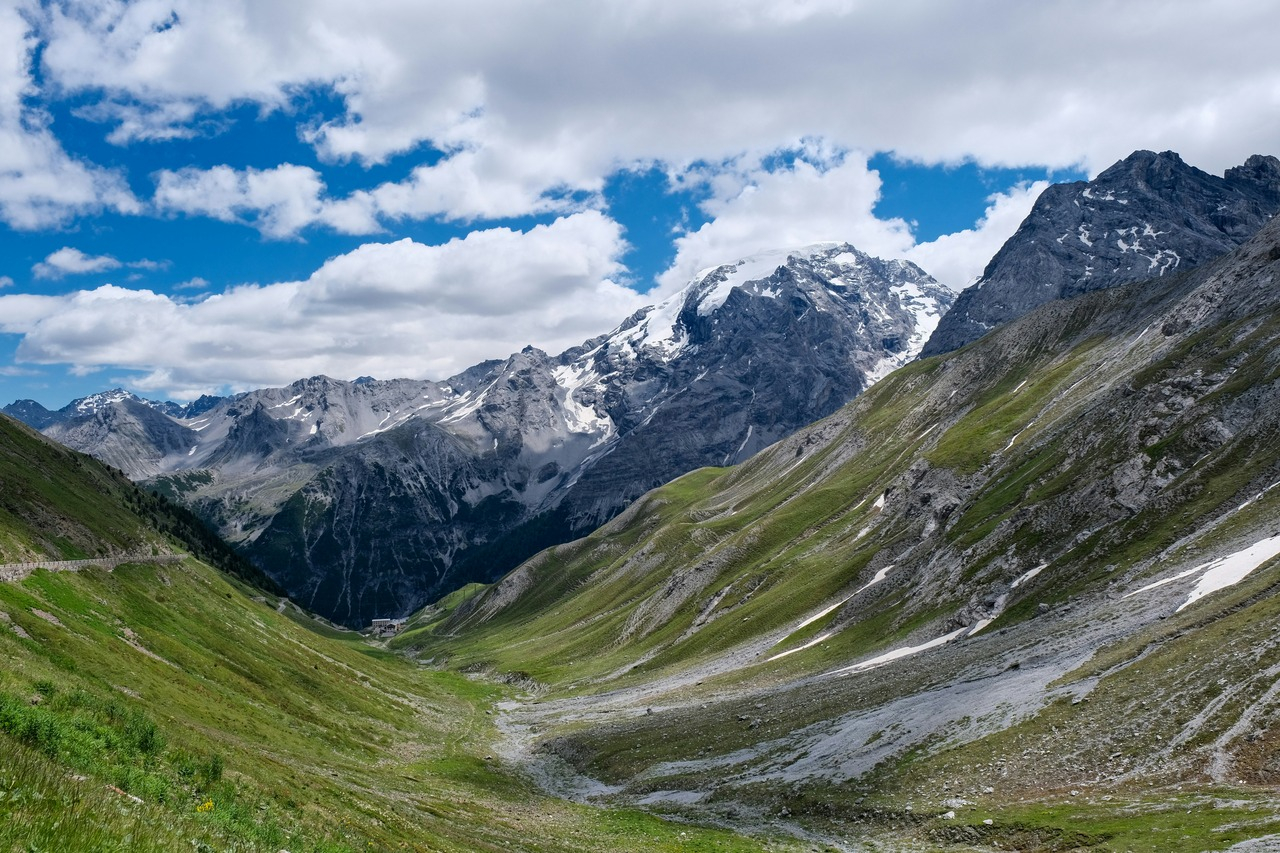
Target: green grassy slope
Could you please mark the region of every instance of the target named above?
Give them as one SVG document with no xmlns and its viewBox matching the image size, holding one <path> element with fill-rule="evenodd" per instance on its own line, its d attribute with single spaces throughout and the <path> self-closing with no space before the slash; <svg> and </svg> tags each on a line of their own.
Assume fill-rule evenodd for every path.
<svg viewBox="0 0 1280 853">
<path fill-rule="evenodd" d="M 126 564 L 111 571 L 37 572 L 18 582 L 0 582 L 0 851 L 368 851 L 785 850 L 794 845 L 739 836 L 725 830 L 672 823 L 638 810 L 592 808 L 543 796 L 502 754 L 492 709 L 511 689 L 461 675 L 427 669 L 369 645 L 361 636 L 321 626 L 296 608 L 192 557 L 174 565 Z M 6 561 L 38 556 L 57 558 L 172 550 L 188 545 L 151 525 L 184 531 L 164 507 L 90 459 L 57 448 L 25 429 L 0 421 L 0 536 Z"/>
<path fill-rule="evenodd" d="M 265 589 L 276 591 L 276 585 L 206 528 L 191 512 L 163 497 L 143 491 L 115 469 L 55 443 L 10 417 L 0 414 L 0 564 L 45 559 L 57 561 L 121 555 L 192 553 L 214 566 Z"/>
<path fill-rule="evenodd" d="M 1005 849 L 1222 850 L 1236 839 L 1280 832 L 1273 815 L 1280 719 L 1275 605 L 1280 565 L 1268 559 L 1244 581 L 1174 613 L 1194 582 L 1172 583 L 1130 599 L 1122 596 L 1280 532 L 1280 222 L 1238 252 L 1198 271 L 1050 305 L 954 354 L 913 364 L 880 382 L 847 408 L 734 469 L 697 471 L 647 495 L 620 518 L 588 538 L 542 553 L 491 587 L 424 614 L 396 644 L 461 668 L 489 668 L 542 682 L 541 706 L 520 710 L 539 729 L 541 748 L 634 797 L 672 790 L 704 792 L 699 812 L 729 814 L 743 805 L 804 819 L 834 834 L 854 821 L 930 844 L 1001 844 Z M 838 678 L 831 671 L 985 623 L 985 629 L 907 662 Z M 977 720 L 962 716 L 948 695 L 983 696 L 998 696 Z M 951 818 L 939 817 L 957 797 L 970 801 Z M 912 697 L 938 713 L 913 715 Z"/>
<path fill-rule="evenodd" d="M 177 566 L 133 566 L 76 573 L 38 573 L 19 584 L 0 584 L 0 836 L 0 849 L 170 851 L 179 849 L 329 851 L 402 850 L 759 850 L 770 846 L 723 831 L 665 823 L 640 811 L 590 809 L 544 797 L 493 753 L 497 735 L 489 711 L 504 689 L 456 674 L 427 670 L 367 646 L 357 635 L 323 636 L 294 611 L 280 612 L 253 591 L 193 560 Z"/>
<path fill-rule="evenodd" d="M 1212 326 L 1182 338 L 1150 331 L 1166 315 L 1197 303 L 1214 270 L 1057 304 L 950 357 L 917 362 L 883 380 L 847 408 L 735 469 L 697 471 L 643 497 L 624 517 L 585 539 L 545 552 L 453 611 L 448 621 L 405 634 L 396 644 L 451 655 L 459 665 L 487 664 L 556 684 L 610 676 L 609 688 L 689 666 L 761 638 L 782 639 L 774 651 L 791 650 L 821 631 L 848 624 L 825 644 L 773 663 L 755 654 L 753 678 L 818 671 L 902 640 L 973 622 L 987 598 L 1033 567 L 1047 563 L 1042 574 L 1012 593 L 997 626 L 1028 618 L 1040 602 L 1062 601 L 1117 571 L 1143 568 L 1154 554 L 1173 559 L 1189 551 L 1164 552 L 1191 530 L 1208 531 L 1195 548 L 1212 547 L 1276 518 L 1276 493 L 1236 514 L 1235 507 L 1280 478 L 1280 414 L 1268 405 L 1280 387 L 1280 314 L 1268 276 L 1277 263 L 1264 256 L 1247 306 L 1226 305 Z M 788 631 L 803 617 L 859 589 L 892 564 L 887 580 L 798 633 Z M 856 628 L 875 618 L 874 631 Z"/>
</svg>

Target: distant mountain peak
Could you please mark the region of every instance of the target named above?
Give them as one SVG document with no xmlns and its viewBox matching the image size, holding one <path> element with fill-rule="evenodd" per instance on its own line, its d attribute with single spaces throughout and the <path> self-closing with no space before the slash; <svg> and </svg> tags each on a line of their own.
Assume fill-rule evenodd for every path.
<svg viewBox="0 0 1280 853">
<path fill-rule="evenodd" d="M 1138 150 L 1111 166 L 1091 181 L 1052 185 L 1043 192 L 1015 234 L 999 250 L 977 281 L 961 293 L 922 351 L 926 357 L 954 350 L 1047 302 L 1196 267 L 1231 250 L 1253 236 L 1280 208 L 1280 162 L 1273 156 L 1255 155 L 1219 178 L 1185 163 L 1177 153 Z"/>
<path fill-rule="evenodd" d="M 106 391 L 97 393 L 75 400 L 70 404 L 76 413 L 82 415 L 91 414 L 101 410 L 114 403 L 130 400 L 141 401 L 137 396 L 121 388 L 116 388 Z"/>
</svg>

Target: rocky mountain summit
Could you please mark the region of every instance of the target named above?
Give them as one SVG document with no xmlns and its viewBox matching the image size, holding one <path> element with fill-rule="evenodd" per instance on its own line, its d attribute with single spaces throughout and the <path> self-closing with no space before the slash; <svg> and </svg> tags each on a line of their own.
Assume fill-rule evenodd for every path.
<svg viewBox="0 0 1280 853">
<path fill-rule="evenodd" d="M 963 291 L 921 352 L 925 357 L 952 351 L 1047 302 L 1196 267 L 1244 243 L 1280 210 L 1280 159 L 1256 154 L 1218 178 L 1185 163 L 1175 152 L 1137 151 L 1088 182 L 1059 183 L 1045 190 L 1022 225 L 993 258 L 978 281 Z"/>
<path fill-rule="evenodd" d="M 363 624 L 373 616 L 404 613 L 471 579 L 491 579 L 541 548 L 582 535 L 612 517 L 639 495 L 695 467 L 734 464 L 843 405 L 875 381 L 916 356 L 954 296 L 910 262 L 877 260 L 845 244 L 822 244 L 755 256 L 703 271 L 679 293 L 628 318 L 614 330 L 555 357 L 531 347 L 500 361 L 485 362 L 445 381 L 313 378 L 218 400 L 203 400 L 174 415 L 129 395 L 114 394 L 81 412 L 74 403 L 43 427 L 62 442 L 108 461 L 192 506 L 307 607 L 349 625 Z M 19 418 L 40 414 L 24 403 L 8 409 Z"/>
</svg>

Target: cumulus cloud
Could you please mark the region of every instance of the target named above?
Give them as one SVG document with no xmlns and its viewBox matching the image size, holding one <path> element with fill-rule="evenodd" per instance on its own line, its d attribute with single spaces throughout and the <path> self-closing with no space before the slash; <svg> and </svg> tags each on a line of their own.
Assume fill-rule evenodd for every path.
<svg viewBox="0 0 1280 853">
<path fill-rule="evenodd" d="M 435 164 L 416 167 L 404 181 L 384 182 L 371 190 L 358 190 L 342 198 L 331 197 L 319 171 L 287 163 L 268 170 L 237 170 L 225 165 L 204 169 L 194 167 L 156 172 L 153 205 L 161 213 L 210 216 L 221 221 L 236 222 L 256 228 L 266 237 L 281 239 L 293 238 L 306 228 L 321 227 L 345 234 L 364 235 L 382 231 L 381 221 L 417 220 L 429 218 L 468 222 L 541 214 L 569 213 L 600 204 L 592 194 L 603 184 L 599 176 L 577 175 L 574 180 L 547 187 L 546 176 L 550 172 L 527 161 L 539 159 L 538 152 L 500 151 L 489 149 L 459 151 Z"/>
<path fill-rule="evenodd" d="M 956 290 L 961 290 L 975 280 L 1001 246 L 1016 230 L 1029 213 L 1036 199 L 1049 184 L 1044 181 L 1020 184 L 1006 192 L 990 195 L 985 213 L 973 228 L 942 236 L 932 241 L 916 245 L 904 253 L 903 257 L 916 263 L 940 282 Z"/>
<path fill-rule="evenodd" d="M 15 281 L 9 276 L 0 276 L 0 289 L 13 286 Z"/>
<path fill-rule="evenodd" d="M 1038 186 L 997 194 L 975 227 L 917 246 L 907 223 L 873 215 L 880 182 L 860 152 L 887 151 L 923 163 L 1102 168 L 1136 148 L 1173 148 L 1200 167 L 1219 172 L 1280 139 L 1280 5 L 1262 0 L 1170 4 L 1164 0 L 1040 4 L 999 0 L 981 6 L 941 2 L 876 4 L 847 0 L 636 0 L 632 2 L 496 0 L 449 4 L 326 0 L 62 0 L 0 8 L 0 220 L 15 228 L 43 229 L 98 210 L 206 217 L 254 227 L 270 238 L 291 239 L 314 227 L 357 236 L 389 232 L 402 221 L 430 218 L 478 223 L 533 214 L 560 219 L 524 233 L 490 228 L 441 247 L 388 239 L 337 257 L 303 281 L 246 286 L 186 301 L 136 288 L 105 288 L 52 298 L 5 292 L 0 324 L 24 338 L 22 355 L 32 360 L 142 370 L 155 390 L 288 381 L 309 372 L 436 375 L 531 342 L 553 349 L 602 331 L 644 300 L 619 286 L 622 234 L 599 198 L 608 176 L 637 165 L 664 168 L 678 184 L 702 187 L 707 224 L 675 238 L 676 257 L 660 288 L 677 288 L 699 269 L 770 247 L 843 239 L 881 256 L 911 258 L 953 287 L 970 279 L 1017 224 Z M 145 212 L 121 175 L 68 155 L 38 102 L 62 98 L 118 145 L 187 138 L 247 107 L 284 116 L 314 153 L 312 165 L 264 160 L 159 171 Z M 130 323 L 170 330 L 167 342 L 130 332 Z M 339 192 L 326 184 L 326 170 L 347 163 Z M 51 256 L 41 263 L 50 275 L 72 274 Z M 30 64 L 39 55 L 39 88 Z"/>
<path fill-rule="evenodd" d="M 119 174 L 91 166 L 69 156 L 49 128 L 49 117 L 28 105 L 27 98 L 37 92 L 30 75 L 31 56 L 37 42 L 19 9 L 9 3 L 0 8 L 0 220 L 14 228 L 28 230 L 60 225 L 76 214 L 109 208 L 129 213 L 138 212 L 140 206 Z"/>
<path fill-rule="evenodd" d="M 114 257 L 107 255 L 90 256 L 73 247 L 64 247 L 48 255 L 44 260 L 31 267 L 36 278 L 55 279 L 70 275 L 98 273 L 125 267 L 148 271 L 166 270 L 170 262 L 145 259 L 127 262 L 122 262 Z"/>
<path fill-rule="evenodd" d="M 64 247 L 47 256 L 45 260 L 34 265 L 32 269 L 35 276 L 39 278 L 59 278 L 69 274 L 84 274 L 101 272 L 122 267 L 121 262 L 112 256 L 90 256 L 73 247 Z"/>
<path fill-rule="evenodd" d="M 537 184 L 526 196 L 541 204 L 543 192 L 639 159 L 680 164 L 768 150 L 800 136 L 824 137 L 861 150 L 887 150 L 929 162 L 1103 167 L 1137 147 L 1171 147 L 1217 171 L 1273 144 L 1280 126 L 1280 64 L 1270 35 L 1280 27 L 1280 6 L 1261 0 L 1206 4 L 1095 0 L 1069 4 L 987 3 L 980 14 L 960 3 L 888 5 L 826 0 L 687 3 L 679 0 L 619 3 L 500 0 L 438 6 L 413 3 L 351 4 L 342 0 L 122 2 L 67 0 L 43 14 L 44 66 L 67 90 L 106 91 L 98 112 L 122 141 L 185 132 L 194 117 L 242 101 L 280 110 L 300 92 L 319 86 L 343 99 L 340 115 L 304 118 L 302 132 L 323 158 L 377 163 L 426 143 L 441 151 L 537 152 L 517 165 L 517 185 Z M 482 175 L 488 164 L 481 157 L 458 159 L 450 167 Z"/>
<path fill-rule="evenodd" d="M 660 277 L 660 293 L 668 293 L 684 285 L 702 269 L 737 260 L 765 249 L 798 247 L 819 242 L 849 242 L 873 256 L 910 259 L 948 287 L 959 290 L 974 280 L 1001 245 L 1014 233 L 1048 182 L 1027 183 L 988 197 L 986 211 L 974 227 L 917 244 L 908 224 L 899 218 L 882 219 L 873 212 L 882 188 L 879 174 L 868 167 L 867 159 L 858 153 L 833 151 L 811 143 L 803 146 L 790 164 L 769 166 L 758 160 L 750 169 L 733 164 L 684 178 L 703 182 L 712 192 L 702 206 L 710 219 L 702 227 L 675 238 L 677 253 L 672 265 Z"/>
<path fill-rule="evenodd" d="M 669 292 L 686 284 L 698 271 L 772 248 L 788 248 L 829 241 L 850 242 L 869 254 L 891 258 L 900 257 L 914 244 L 908 225 L 900 219 L 881 220 L 872 212 L 882 186 L 878 174 L 868 169 L 866 158 L 856 153 L 824 152 L 810 148 L 788 166 L 771 169 L 760 163 L 749 169 L 720 169 L 707 173 L 703 179 L 712 189 L 712 196 L 702 206 L 711 219 L 697 230 L 675 238 L 677 253 L 672 265 L 660 278 L 661 292 Z"/>
<path fill-rule="evenodd" d="M 228 384 L 238 389 L 285 383 L 309 374 L 444 377 L 487 358 L 502 357 L 531 343 L 555 353 L 602 331 L 647 301 L 613 280 L 622 270 L 618 260 L 626 248 L 619 224 L 598 212 L 587 210 L 523 232 L 502 228 L 483 230 L 438 246 L 406 241 L 367 244 L 327 262 L 305 280 L 236 287 L 193 303 L 150 291 L 107 285 L 62 296 L 0 295 L 0 331 L 21 335 L 18 360 L 46 364 L 66 363 L 87 370 L 108 367 L 135 370 L 134 388 L 182 397 Z"/>
<path fill-rule="evenodd" d="M 343 0 L 144 0 L 68 0 L 30 12 L 44 41 L 42 67 L 59 91 L 92 94 L 80 115 L 107 123 L 116 143 L 188 136 L 231 105 L 253 104 L 265 111 L 298 109 L 298 130 L 322 161 L 381 163 L 402 154 L 431 160 L 404 178 L 331 198 L 317 172 L 291 163 L 256 171 L 221 167 L 161 173 L 157 209 L 245 222 L 274 237 L 289 237 L 309 226 L 367 235 L 396 220 L 435 217 L 465 222 L 580 210 L 609 174 L 635 163 L 662 163 L 678 174 L 693 164 L 751 159 L 807 136 L 847 149 L 886 151 L 926 163 L 1103 168 L 1138 147 L 1178 149 L 1189 161 L 1218 172 L 1280 139 L 1280 61 L 1270 34 L 1280 28 L 1280 6 L 1263 0 L 1169 6 L 1164 0 L 1089 0 L 1063 5 L 998 0 L 975 11 L 955 3 L 872 4 L 843 0 L 653 0 L 625 3 L 495 0 L 438 6 L 411 2 L 352 4 Z M 110 204 L 109 175 L 93 171 L 57 185 L 89 203 Z M 337 113 L 306 111 L 309 92 L 337 96 Z M 29 149 L 56 143 L 49 135 L 25 134 Z M 30 39 L 14 54 L 25 64 Z"/>
<path fill-rule="evenodd" d="M 222 221 L 241 222 L 257 227 L 265 235 L 277 238 L 290 237 L 309 225 L 321 224 L 345 234 L 370 234 L 379 228 L 366 194 L 359 194 L 347 199 L 336 200 L 325 198 L 325 186 L 318 172 L 308 167 L 286 164 L 267 170 L 250 169 L 236 170 L 224 165 L 206 169 L 191 167 L 176 171 L 163 170 L 155 174 L 157 186 L 153 202 L 160 212 L 205 215 Z"/>
</svg>

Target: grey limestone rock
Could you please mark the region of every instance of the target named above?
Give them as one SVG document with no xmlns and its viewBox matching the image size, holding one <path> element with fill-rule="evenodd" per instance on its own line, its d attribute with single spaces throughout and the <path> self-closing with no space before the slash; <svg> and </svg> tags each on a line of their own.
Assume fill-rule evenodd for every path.
<svg viewBox="0 0 1280 853">
<path fill-rule="evenodd" d="M 337 621 L 359 626 L 373 616 L 404 613 L 470 580 L 490 580 L 538 550 L 583 535 L 613 517 L 643 493 L 699 466 L 733 464 L 842 406 L 875 380 L 914 358 L 954 296 L 909 262 L 875 259 L 846 244 L 823 244 L 746 258 L 705 271 L 679 293 L 626 319 L 617 329 L 554 357 L 531 346 L 503 360 L 483 363 L 445 381 L 310 378 L 229 398 L 200 400 L 170 416 L 159 406 L 116 391 L 52 414 L 58 437 L 77 448 L 104 458 L 182 498 L 306 606 Z M 130 427 L 126 449 L 116 413 L 126 407 L 165 429 Z M 33 417 L 47 419 L 51 413 L 25 406 Z"/>
<path fill-rule="evenodd" d="M 1256 154 L 1220 178 L 1188 165 L 1174 152 L 1137 151 L 1087 182 L 1057 184 L 1045 190 L 1022 225 L 993 258 L 978 281 L 962 292 L 921 352 L 924 357 L 952 351 L 1047 302 L 1193 268 L 1219 256 L 1252 237 L 1280 208 L 1280 159 Z"/>
</svg>

